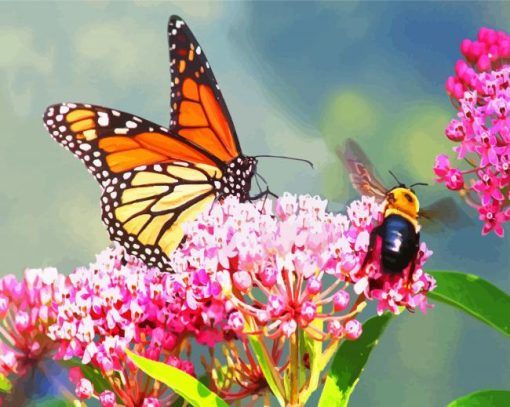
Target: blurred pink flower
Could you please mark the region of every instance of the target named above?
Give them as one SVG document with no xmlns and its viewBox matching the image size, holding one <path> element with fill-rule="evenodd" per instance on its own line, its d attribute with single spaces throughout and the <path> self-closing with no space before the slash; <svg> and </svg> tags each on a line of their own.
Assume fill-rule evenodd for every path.
<svg viewBox="0 0 510 407">
<path fill-rule="evenodd" d="M 466 169 L 450 167 L 447 156 L 443 154 L 437 157 L 434 169 L 438 181 L 451 190 L 458 190 L 469 206 L 478 210 L 480 220 L 484 221 L 482 235 L 493 231 L 499 236 L 504 236 L 503 224 L 509 220 L 510 152 L 510 68 L 507 64 L 510 56 L 510 36 L 504 32 L 499 32 L 486 28 L 481 28 L 476 41 L 467 39 L 462 42 L 461 51 L 466 60 L 459 60 L 455 67 L 456 76 L 448 78 L 446 85 L 447 91 L 458 111 L 457 117 L 452 120 L 445 130 L 446 137 L 457 145 L 453 148 L 459 160 L 459 167 L 469 165 Z"/>
</svg>

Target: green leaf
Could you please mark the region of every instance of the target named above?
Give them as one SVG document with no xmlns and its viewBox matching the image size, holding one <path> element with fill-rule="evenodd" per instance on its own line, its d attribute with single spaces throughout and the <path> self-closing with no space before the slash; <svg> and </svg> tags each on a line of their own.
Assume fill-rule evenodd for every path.
<svg viewBox="0 0 510 407">
<path fill-rule="evenodd" d="M 448 271 L 427 271 L 437 280 L 437 288 L 432 291 L 428 294 L 429 298 L 451 305 L 461 310 L 485 323 L 506 335 L 510 337 L 510 296 L 489 282 L 475 275 Z"/>
<path fill-rule="evenodd" d="M 258 335 L 248 335 L 249 342 L 257 358 L 257 360 L 267 382 L 273 394 L 281 406 L 285 405 L 283 394 L 284 394 L 284 386 L 277 371 L 271 362 L 271 359 L 267 352 L 266 346 L 260 342 L 261 340 Z"/>
<path fill-rule="evenodd" d="M 179 369 L 161 362 L 154 361 L 135 354 L 126 348 L 126 353 L 133 363 L 145 373 L 156 380 L 165 384 L 182 397 L 190 404 L 197 407 L 204 406 L 217 406 L 228 407 L 228 404 L 216 394 L 210 390 L 203 384 L 195 378 Z"/>
<path fill-rule="evenodd" d="M 321 372 L 321 359 L 323 347 L 323 343 L 310 337 L 307 333 L 303 333 L 303 340 L 305 349 L 309 356 L 310 366 L 310 378 L 308 384 L 302 393 L 300 400 L 302 403 L 306 403 L 311 394 L 316 390 L 319 384 Z M 324 322 L 318 318 L 311 323 L 320 331 L 323 329 Z M 318 313 L 322 312 L 322 305 L 317 308 Z"/>
<path fill-rule="evenodd" d="M 336 353 L 329 371 L 326 381 L 319 403 L 319 407 L 336 406 L 347 406 L 351 394 L 358 382 L 365 365 L 372 350 L 378 343 L 380 337 L 393 316 L 391 313 L 386 313 L 380 316 L 372 317 L 363 324 L 363 332 L 360 338 L 355 341 L 343 341 Z"/>
<path fill-rule="evenodd" d="M 90 380 L 94 387 L 94 389 L 97 393 L 101 393 L 106 390 L 112 390 L 111 386 L 105 376 L 101 373 L 99 369 L 92 367 L 93 366 L 83 364 L 80 359 L 72 359 L 68 360 L 64 360 L 60 361 L 60 364 L 68 368 L 76 367 L 80 368 L 83 374 L 86 379 Z"/>
<path fill-rule="evenodd" d="M 451 402 L 447 407 L 483 407 L 487 406 L 494 407 L 506 407 L 510 405 L 510 391 L 496 390 L 482 390 L 469 394 Z"/>
<path fill-rule="evenodd" d="M 1 374 L 0 375 L 0 392 L 7 393 L 9 393 L 12 389 L 12 384 L 9 379 L 5 376 Z"/>
</svg>

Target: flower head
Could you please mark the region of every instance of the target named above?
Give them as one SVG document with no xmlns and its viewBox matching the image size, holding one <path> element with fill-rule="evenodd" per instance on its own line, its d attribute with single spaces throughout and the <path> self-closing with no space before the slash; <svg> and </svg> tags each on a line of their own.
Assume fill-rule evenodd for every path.
<svg viewBox="0 0 510 407">
<path fill-rule="evenodd" d="M 368 248 L 371 230 L 382 220 L 382 207 L 372 198 L 363 198 L 350 204 L 345 215 L 326 212 L 327 202 L 317 197 L 285 194 L 274 202 L 274 212 L 268 202 L 240 203 L 235 197 L 228 197 L 192 222 L 184 225 L 186 234 L 194 238 L 186 240 L 173 254 L 173 267 L 191 286 L 192 302 L 198 306 L 220 299 L 224 305 L 224 315 L 218 314 L 216 321 L 227 320 L 218 327 L 223 327 L 223 339 L 230 359 L 237 362 L 229 364 L 240 388 L 236 390 L 219 382 L 221 395 L 228 399 L 233 399 L 247 392 L 267 386 L 261 372 L 253 366 L 247 349 L 248 335 L 257 335 L 274 342 L 272 357 L 276 365 L 286 363 L 280 360 L 285 356 L 282 338 L 293 338 L 299 330 L 315 341 L 355 340 L 361 335 L 362 327 L 356 317 L 370 299 L 378 302 L 380 312 L 386 309 L 398 314 L 400 307 L 427 309 L 426 292 L 434 286 L 433 279 L 420 270 L 429 254 L 424 244 L 416 264 L 416 270 L 411 280 L 409 270 L 399 276 L 389 276 L 381 271 L 379 256 L 367 267 L 362 267 Z M 213 294 L 208 290 L 202 291 L 203 286 L 213 287 L 215 281 L 219 283 L 220 291 Z M 221 261 L 211 262 L 211 252 Z"/>
<path fill-rule="evenodd" d="M 157 400 L 151 398 L 154 382 L 142 385 L 137 378 L 137 371 L 127 358 L 125 348 L 133 348 L 139 354 L 151 359 L 165 361 L 171 359 L 179 361 L 179 367 L 193 375 L 195 370 L 191 364 L 178 358 L 180 346 L 188 333 L 205 332 L 216 312 L 196 301 L 215 294 L 219 289 L 201 269 L 183 278 L 149 268 L 138 260 L 125 254 L 124 249 L 116 245 L 97 256 L 97 261 L 88 267 L 77 268 L 67 279 L 59 292 L 62 300 L 57 309 L 56 321 L 49 329 L 49 336 L 59 344 L 56 359 L 80 358 L 83 364 L 90 364 L 98 369 L 109 381 L 115 394 L 128 405 L 157 405 Z M 83 378 L 79 380 L 76 391 L 79 398 L 89 398 L 94 392 Z M 110 405 L 115 398 L 109 392 L 96 395 L 103 405 Z M 168 401 L 177 396 L 169 391 L 159 391 L 159 400 Z M 116 379 L 117 375 L 122 377 L 123 385 Z"/>
<path fill-rule="evenodd" d="M 54 267 L 44 269 L 25 269 L 23 280 L 19 281 L 12 275 L 8 275 L 0 279 L 0 373 L 6 376 L 13 375 L 21 376 L 25 374 L 38 362 L 52 353 L 58 347 L 46 335 L 48 326 L 54 322 L 56 318 L 54 306 L 62 300 L 58 293 L 64 281 L 64 276 L 60 275 Z"/>
<path fill-rule="evenodd" d="M 447 138 L 457 144 L 454 149 L 460 162 L 458 168 L 451 167 L 446 155 L 437 156 L 434 170 L 438 181 L 451 190 L 459 191 L 469 205 L 477 209 L 484 224 L 482 234 L 493 231 L 499 236 L 503 236 L 502 224 L 508 221 L 510 174 L 510 68 L 507 64 L 510 53 L 510 36 L 503 32 L 499 32 L 483 27 L 474 41 L 467 39 L 462 42 L 461 51 L 466 60 L 459 60 L 455 66 L 456 76 L 448 78 L 446 85 L 447 91 L 458 111 L 457 116 L 450 122 L 445 131 Z"/>
</svg>

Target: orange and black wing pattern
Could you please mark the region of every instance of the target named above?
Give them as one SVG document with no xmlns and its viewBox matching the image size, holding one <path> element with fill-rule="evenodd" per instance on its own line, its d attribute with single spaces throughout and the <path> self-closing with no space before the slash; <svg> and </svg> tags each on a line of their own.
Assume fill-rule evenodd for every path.
<svg viewBox="0 0 510 407">
<path fill-rule="evenodd" d="M 66 103 L 49 106 L 44 115 L 44 124 L 54 139 L 80 159 L 99 182 L 103 190 L 101 201 L 104 221 L 111 239 L 121 242 L 130 253 L 163 270 L 170 270 L 170 255 L 184 238 L 183 223 L 194 219 L 217 199 L 231 194 L 243 201 L 250 199 L 251 180 L 255 172 L 256 158 L 242 156 L 235 129 L 206 57 L 186 24 L 179 17 L 171 16 L 168 27 L 172 80 L 171 103 L 171 125 L 168 129 L 131 114 L 91 104 Z"/>
<path fill-rule="evenodd" d="M 171 252 L 178 246 L 184 235 L 181 224 L 195 217 L 214 201 L 223 174 L 207 154 L 180 137 L 170 134 L 167 129 L 133 115 L 99 106 L 73 103 L 66 103 L 48 107 L 44 116 L 45 126 L 54 139 L 81 160 L 100 183 L 103 190 L 101 201 L 103 217 L 111 239 L 121 242 L 130 253 L 144 259 L 147 264 L 157 266 L 164 270 L 170 269 L 168 260 Z"/>
<path fill-rule="evenodd" d="M 232 120 L 211 68 L 203 51 L 186 23 L 179 16 L 173 16 L 169 18 L 168 29 L 168 36 L 170 59 L 171 83 L 171 110 L 170 129 L 216 157 L 226 163 L 233 160 L 241 155 L 241 150 Z"/>
</svg>

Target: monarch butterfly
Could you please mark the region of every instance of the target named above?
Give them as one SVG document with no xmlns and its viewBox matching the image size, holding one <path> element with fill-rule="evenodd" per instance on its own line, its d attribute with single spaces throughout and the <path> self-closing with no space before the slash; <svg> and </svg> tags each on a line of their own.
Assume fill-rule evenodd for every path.
<svg viewBox="0 0 510 407">
<path fill-rule="evenodd" d="M 128 113 L 89 104 L 63 103 L 48 107 L 44 115 L 44 124 L 54 139 L 83 162 L 102 187 L 102 218 L 107 227 L 110 238 L 119 242 L 132 254 L 140 258 L 150 266 L 157 266 L 162 270 L 171 271 L 169 256 L 184 238 L 182 223 L 193 219 L 202 211 L 207 210 L 214 201 L 228 195 L 235 195 L 242 201 L 257 199 L 265 192 L 250 198 L 251 181 L 256 172 L 257 158 L 243 155 L 233 123 L 206 56 L 189 28 L 179 16 L 171 16 L 168 25 L 171 83 L 171 117 L 169 129 Z"/>
</svg>

